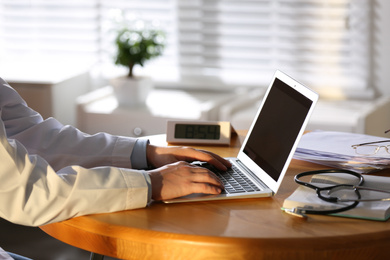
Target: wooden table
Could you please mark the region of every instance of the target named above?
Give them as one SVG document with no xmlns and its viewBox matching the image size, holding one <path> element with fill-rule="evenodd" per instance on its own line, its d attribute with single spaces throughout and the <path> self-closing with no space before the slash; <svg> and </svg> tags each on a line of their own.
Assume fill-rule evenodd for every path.
<svg viewBox="0 0 390 260">
<path fill-rule="evenodd" d="M 285 198 L 293 192 L 297 186 L 292 179 L 294 175 L 302 171 L 325 168 L 324 166 L 293 160 L 283 183 L 276 196 L 269 198 L 175 204 L 152 203 L 147 208 L 114 213 L 84 216 L 40 227 L 48 234 L 68 244 L 99 254 L 125 259 L 288 259 L 388 259 L 388 249 L 390 245 L 390 223 L 325 216 L 311 216 L 306 220 L 288 215 L 280 209 Z M 245 133 L 239 131 L 239 137 L 234 138 L 230 147 L 199 147 L 211 150 L 225 157 L 236 155 Z M 157 144 L 165 144 L 164 136 L 153 136 L 151 142 Z"/>
</svg>

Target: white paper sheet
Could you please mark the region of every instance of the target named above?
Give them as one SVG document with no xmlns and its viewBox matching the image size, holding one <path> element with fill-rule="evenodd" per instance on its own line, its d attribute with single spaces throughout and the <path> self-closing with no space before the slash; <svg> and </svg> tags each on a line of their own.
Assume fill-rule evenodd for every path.
<svg viewBox="0 0 390 260">
<path fill-rule="evenodd" d="M 304 134 L 293 157 L 296 159 L 303 160 L 338 168 L 354 170 L 361 173 L 366 173 L 383 169 L 390 168 L 390 154 L 383 148 L 380 149 L 377 154 L 368 156 L 364 155 L 358 155 L 352 147 L 352 145 L 357 144 L 376 141 L 389 140 L 389 143 L 382 143 L 379 145 L 390 145 L 390 139 L 375 136 L 343 132 L 321 131 L 315 131 Z"/>
</svg>

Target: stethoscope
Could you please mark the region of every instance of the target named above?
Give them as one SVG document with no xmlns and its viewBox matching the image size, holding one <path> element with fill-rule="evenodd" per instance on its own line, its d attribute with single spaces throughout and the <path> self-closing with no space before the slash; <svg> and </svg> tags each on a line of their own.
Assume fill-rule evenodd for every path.
<svg viewBox="0 0 390 260">
<path fill-rule="evenodd" d="M 296 183 L 312 189 L 316 191 L 317 196 L 321 199 L 325 201 L 333 203 L 342 202 L 352 202 L 352 204 L 335 209 L 323 210 L 319 210 L 306 207 L 298 207 L 290 209 L 284 209 L 287 213 L 301 217 L 306 217 L 306 214 L 325 215 L 338 213 L 346 211 L 356 207 L 361 200 L 361 195 L 359 189 L 373 189 L 362 187 L 361 186 L 364 182 L 364 177 L 360 174 L 356 172 L 348 170 L 340 169 L 328 169 L 326 170 L 320 170 L 303 172 L 296 175 L 294 179 Z M 330 173 L 341 173 L 348 174 L 355 177 L 357 181 L 357 184 L 340 184 L 332 185 L 324 187 L 317 186 L 312 183 L 306 182 L 300 179 L 303 177 L 311 175 L 326 174 Z M 356 195 L 357 199 L 351 200 L 345 200 L 338 197 L 330 196 L 324 196 L 324 191 L 328 191 L 329 193 L 333 190 L 337 190 L 342 188 L 347 189 L 352 189 Z"/>
</svg>

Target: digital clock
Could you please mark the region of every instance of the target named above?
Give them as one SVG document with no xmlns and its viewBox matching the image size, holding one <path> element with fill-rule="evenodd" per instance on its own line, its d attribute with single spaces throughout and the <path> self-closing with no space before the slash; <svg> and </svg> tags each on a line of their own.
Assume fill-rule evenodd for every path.
<svg viewBox="0 0 390 260">
<path fill-rule="evenodd" d="M 196 144 L 218 144 L 229 145 L 230 143 L 232 130 L 231 126 L 229 122 L 215 121 L 167 121 L 167 143 L 178 143 L 183 144 L 187 143 Z"/>
</svg>

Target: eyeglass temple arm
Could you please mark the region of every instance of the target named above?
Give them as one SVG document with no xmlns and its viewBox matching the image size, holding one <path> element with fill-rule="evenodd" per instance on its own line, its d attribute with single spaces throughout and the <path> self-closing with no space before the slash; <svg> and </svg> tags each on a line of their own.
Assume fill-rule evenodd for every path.
<svg viewBox="0 0 390 260">
<path fill-rule="evenodd" d="M 372 142 L 363 143 L 352 145 L 352 147 L 364 145 L 373 144 L 379 143 L 390 142 L 390 138 L 389 140 L 385 140 Z"/>
</svg>

